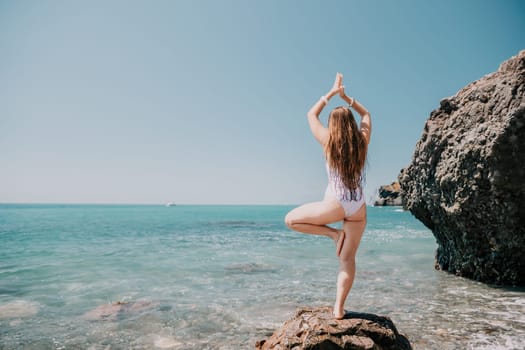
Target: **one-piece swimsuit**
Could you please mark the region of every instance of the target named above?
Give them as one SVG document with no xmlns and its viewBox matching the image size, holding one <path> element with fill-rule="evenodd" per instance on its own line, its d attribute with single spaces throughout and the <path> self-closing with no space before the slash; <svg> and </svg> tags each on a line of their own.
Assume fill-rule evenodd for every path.
<svg viewBox="0 0 525 350">
<path fill-rule="evenodd" d="M 353 197 L 351 192 L 344 184 L 338 173 L 326 164 L 326 168 L 328 177 L 328 184 L 325 193 L 325 199 L 334 199 L 338 201 L 344 209 L 345 217 L 349 217 L 356 213 L 362 206 L 365 202 L 364 195 L 362 189 L 362 183 L 359 188 L 355 190 L 355 194 Z"/>
</svg>

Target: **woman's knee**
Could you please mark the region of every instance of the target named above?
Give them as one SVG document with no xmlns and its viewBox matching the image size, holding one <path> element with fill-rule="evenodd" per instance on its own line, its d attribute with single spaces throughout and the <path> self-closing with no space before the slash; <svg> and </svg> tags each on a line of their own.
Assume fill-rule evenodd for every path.
<svg viewBox="0 0 525 350">
<path fill-rule="evenodd" d="M 355 253 L 350 252 L 349 254 L 341 254 L 339 258 L 340 267 L 345 270 L 350 268 L 354 268 L 355 266 Z"/>
<path fill-rule="evenodd" d="M 295 219 L 294 215 L 292 211 L 289 211 L 285 217 L 284 221 L 287 227 L 292 228 L 294 223 L 295 223 Z"/>
<path fill-rule="evenodd" d="M 341 265 L 355 265 L 355 263 L 356 255 L 359 244 L 360 243 L 355 241 L 355 237 L 352 237 L 347 234 L 345 240 L 343 244 L 343 248 L 339 257 L 339 261 Z"/>
</svg>

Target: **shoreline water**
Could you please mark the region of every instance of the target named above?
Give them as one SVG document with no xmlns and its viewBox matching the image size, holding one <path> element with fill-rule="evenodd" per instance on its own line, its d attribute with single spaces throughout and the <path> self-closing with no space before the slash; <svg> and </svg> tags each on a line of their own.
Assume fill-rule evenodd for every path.
<svg viewBox="0 0 525 350">
<path fill-rule="evenodd" d="M 291 206 L 180 206 L 167 208 L 160 206 L 32 206 L 13 207 L 0 204 L 0 347 L 5 349 L 32 348 L 131 348 L 214 349 L 253 348 L 255 341 L 265 337 L 293 315 L 297 307 L 332 305 L 338 260 L 333 255 L 333 243 L 320 237 L 298 234 L 285 229 L 282 219 Z M 347 309 L 389 316 L 417 349 L 477 349 L 520 348 L 519 340 L 525 337 L 525 295 L 523 290 L 494 287 L 456 277 L 433 269 L 435 241 L 431 233 L 408 213 L 393 207 L 369 207 L 369 223 L 358 254 L 358 269 L 355 284 L 346 305 Z M 108 309 L 107 305 L 120 300 L 128 305 Z"/>
</svg>

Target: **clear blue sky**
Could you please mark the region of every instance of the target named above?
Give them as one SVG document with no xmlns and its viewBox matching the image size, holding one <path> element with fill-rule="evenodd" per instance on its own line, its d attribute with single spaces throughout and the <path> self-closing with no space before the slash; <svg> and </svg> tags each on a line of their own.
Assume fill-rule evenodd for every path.
<svg viewBox="0 0 525 350">
<path fill-rule="evenodd" d="M 159 203 L 292 204 L 321 199 L 327 182 L 321 149 L 311 135 L 306 120 L 306 111 L 329 89 L 338 70 L 344 74 L 347 93 L 359 99 L 372 113 L 374 126 L 368 160 L 366 193 L 369 198 L 378 186 L 395 180 L 401 168 L 408 165 L 429 113 L 438 106 L 441 98 L 455 94 L 463 86 L 497 69 L 501 62 L 525 48 L 525 1 L 240 1 L 0 1 L 0 202 L 121 203 Z M 332 108 L 342 104 L 335 98 L 328 107 Z M 326 108 L 321 119 L 325 121 L 328 112 Z"/>
</svg>

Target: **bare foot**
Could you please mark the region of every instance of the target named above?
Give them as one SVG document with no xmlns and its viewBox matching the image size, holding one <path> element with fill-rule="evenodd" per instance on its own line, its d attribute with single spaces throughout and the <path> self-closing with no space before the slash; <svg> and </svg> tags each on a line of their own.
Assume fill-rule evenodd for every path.
<svg viewBox="0 0 525 350">
<path fill-rule="evenodd" d="M 343 245 L 345 238 L 345 233 L 343 230 L 339 230 L 338 233 L 336 241 L 336 255 L 339 257 L 341 253 Z"/>
<path fill-rule="evenodd" d="M 336 312 L 335 307 L 333 310 L 333 315 L 335 319 L 340 320 L 344 319 L 346 313 L 345 310 L 342 310 L 342 312 Z"/>
</svg>

